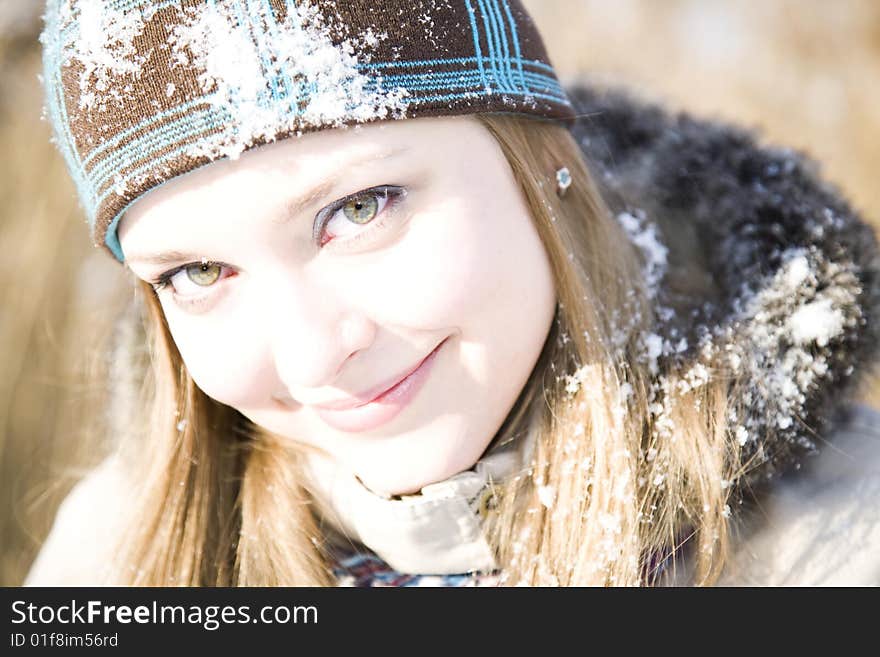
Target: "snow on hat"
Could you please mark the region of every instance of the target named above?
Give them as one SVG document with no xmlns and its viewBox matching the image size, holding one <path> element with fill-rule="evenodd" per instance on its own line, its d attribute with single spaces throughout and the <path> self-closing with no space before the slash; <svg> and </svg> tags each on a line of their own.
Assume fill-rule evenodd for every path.
<svg viewBox="0 0 880 657">
<path fill-rule="evenodd" d="M 550 64 L 540 35 L 519 0 L 49 0 L 42 37 L 46 108 L 57 142 L 77 187 L 90 224 L 95 245 L 105 247 L 121 262 L 125 261 L 115 229 L 124 211 L 145 192 L 176 176 L 223 157 L 235 158 L 250 147 L 316 130 L 381 120 L 504 111 L 570 123 L 574 111 Z"/>
</svg>

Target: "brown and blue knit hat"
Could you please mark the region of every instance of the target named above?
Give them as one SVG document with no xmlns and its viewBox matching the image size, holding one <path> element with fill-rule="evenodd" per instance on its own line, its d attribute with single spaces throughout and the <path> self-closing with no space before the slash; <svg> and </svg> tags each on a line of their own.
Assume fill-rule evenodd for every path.
<svg viewBox="0 0 880 657">
<path fill-rule="evenodd" d="M 75 182 L 97 246 L 103 245 L 121 262 L 125 262 L 115 229 L 125 210 L 143 194 L 170 179 L 221 158 L 234 158 L 251 147 L 317 130 L 382 120 L 492 112 L 514 113 L 570 123 L 574 111 L 551 66 L 540 35 L 519 0 L 48 0 L 42 40 L 47 111 L 55 138 Z"/>
</svg>

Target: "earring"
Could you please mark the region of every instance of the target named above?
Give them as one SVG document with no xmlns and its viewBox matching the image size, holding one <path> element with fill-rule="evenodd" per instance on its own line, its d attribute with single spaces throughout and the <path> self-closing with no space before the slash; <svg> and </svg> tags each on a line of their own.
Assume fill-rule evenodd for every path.
<svg viewBox="0 0 880 657">
<path fill-rule="evenodd" d="M 557 192 L 560 197 L 564 197 L 572 182 L 572 178 L 567 167 L 562 167 L 556 171 Z"/>
</svg>

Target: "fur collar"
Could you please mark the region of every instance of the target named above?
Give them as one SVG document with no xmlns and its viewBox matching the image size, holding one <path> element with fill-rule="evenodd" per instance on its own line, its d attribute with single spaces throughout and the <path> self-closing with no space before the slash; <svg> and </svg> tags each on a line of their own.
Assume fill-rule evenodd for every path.
<svg viewBox="0 0 880 657">
<path fill-rule="evenodd" d="M 709 350 L 722 350 L 730 367 L 743 381 L 740 416 L 732 418 L 746 458 L 761 464 L 746 479 L 753 484 L 786 468 L 816 449 L 815 437 L 825 434 L 842 419 L 855 384 L 873 369 L 880 353 L 880 258 L 874 233 L 834 187 L 821 180 L 818 165 L 801 152 L 759 144 L 757 135 L 727 124 L 671 113 L 620 90 L 601 90 L 583 84 L 567 89 L 580 117 L 573 129 L 605 198 L 645 256 L 647 279 L 653 286 L 658 322 L 653 335 L 659 358 L 693 364 L 698 379 L 700 358 Z"/>
</svg>

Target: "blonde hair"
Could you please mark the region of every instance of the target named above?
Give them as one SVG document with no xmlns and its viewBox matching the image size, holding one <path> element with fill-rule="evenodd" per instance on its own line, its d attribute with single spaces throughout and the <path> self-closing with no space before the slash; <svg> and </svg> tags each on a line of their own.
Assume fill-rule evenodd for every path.
<svg viewBox="0 0 880 657">
<path fill-rule="evenodd" d="M 740 457 L 726 423 L 735 385 L 719 366 L 706 362 L 711 377 L 694 386 L 686 371 L 668 371 L 646 356 L 645 337 L 655 323 L 640 255 L 603 202 L 577 144 L 566 128 L 554 123 L 505 115 L 476 115 L 500 145 L 521 188 L 551 262 L 558 300 L 558 315 L 537 365 L 499 434 L 518 431 L 524 418 L 535 419 L 535 446 L 525 470 L 499 485 L 499 503 L 487 522 L 487 537 L 496 549 L 504 583 L 534 585 L 635 585 L 661 582 L 658 564 L 674 562 L 683 540 L 694 546 L 690 582 L 707 585 L 716 579 L 725 558 L 728 488 L 720 484 L 736 477 Z M 330 585 L 334 580 L 299 468 L 301 456 L 296 445 L 254 425 L 236 411 L 207 397 L 192 381 L 173 342 L 158 302 L 148 284 L 139 283 L 145 316 L 147 373 L 129 435 L 122 443 L 133 481 L 140 481 L 129 528 L 120 536 L 118 582 L 136 585 Z M 563 197 L 557 196 L 554 175 L 561 166 L 568 166 L 574 182 Z"/>
</svg>

